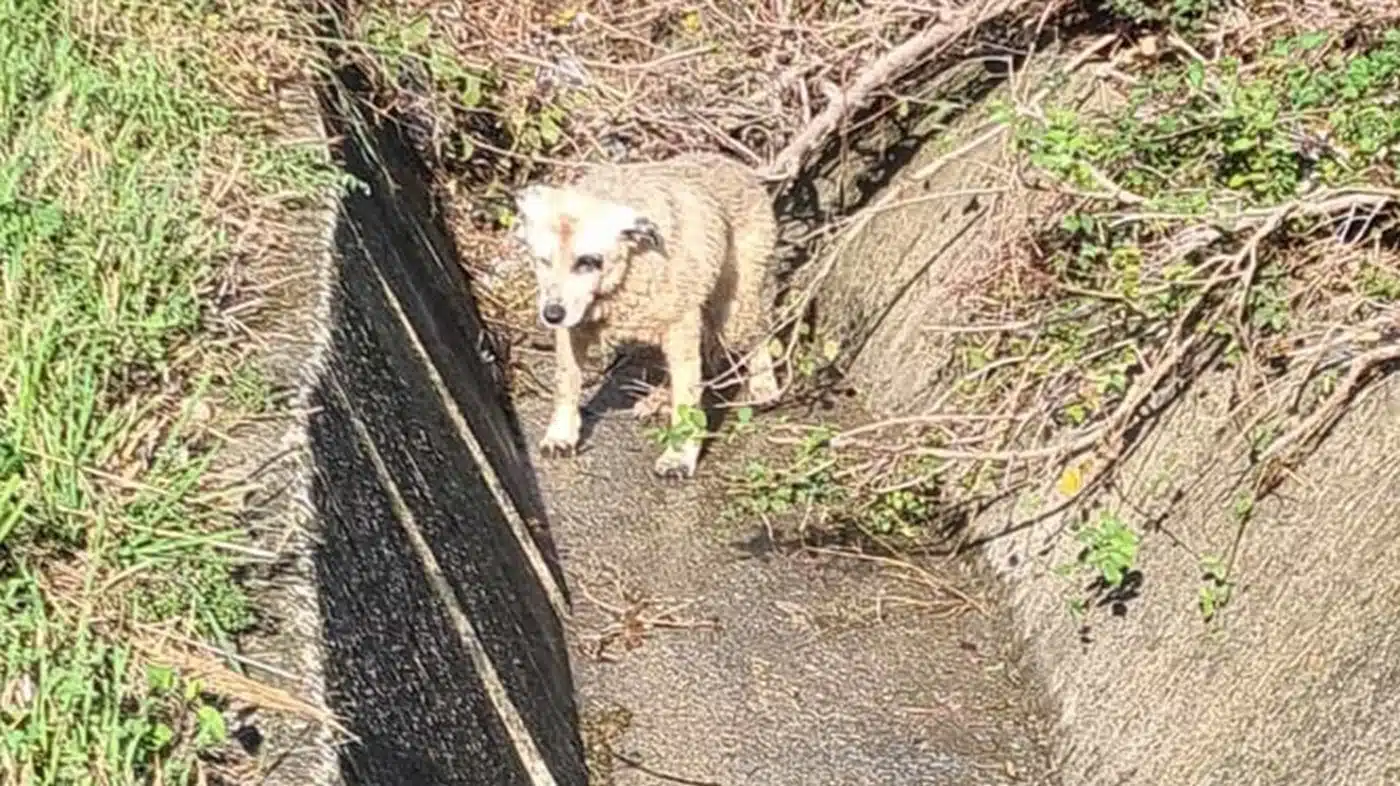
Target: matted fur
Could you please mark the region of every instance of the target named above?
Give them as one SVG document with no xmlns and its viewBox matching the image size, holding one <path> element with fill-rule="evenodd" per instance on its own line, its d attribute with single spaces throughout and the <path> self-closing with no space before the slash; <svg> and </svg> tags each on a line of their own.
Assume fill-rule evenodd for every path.
<svg viewBox="0 0 1400 786">
<path fill-rule="evenodd" d="M 679 422 L 681 406 L 698 406 L 703 357 L 717 344 L 745 352 L 766 334 L 772 255 L 777 229 L 770 196 L 754 170 L 722 155 L 700 153 L 649 163 L 601 165 L 568 187 L 529 186 L 516 197 L 520 216 L 517 234 L 535 256 L 541 320 L 558 328 L 556 411 L 542 446 L 549 453 L 567 453 L 577 445 L 579 428 L 580 358 L 598 340 L 610 345 L 631 341 L 661 346 L 671 373 L 672 421 Z M 700 440 L 689 440 L 683 447 L 668 449 L 657 463 L 658 473 L 693 475 Z M 748 385 L 753 397 L 765 399 L 778 394 L 771 360 L 765 352 L 756 352 Z"/>
</svg>

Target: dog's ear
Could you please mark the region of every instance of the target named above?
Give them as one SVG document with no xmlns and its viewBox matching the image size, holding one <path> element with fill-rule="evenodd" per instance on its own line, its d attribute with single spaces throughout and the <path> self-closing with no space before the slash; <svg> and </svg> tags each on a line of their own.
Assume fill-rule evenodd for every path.
<svg viewBox="0 0 1400 786">
<path fill-rule="evenodd" d="M 551 254 L 551 246 L 555 239 L 551 230 L 557 209 L 555 189 L 543 184 L 533 184 L 522 187 L 510 194 L 514 203 L 514 214 L 511 221 L 510 234 L 518 244 L 527 249 L 534 257 L 545 258 Z"/>
<path fill-rule="evenodd" d="M 526 240 L 526 225 L 545 223 L 543 213 L 548 209 L 549 187 L 542 184 L 532 184 L 522 187 L 511 194 L 514 210 L 511 229 L 511 233 L 520 243 Z"/>
<path fill-rule="evenodd" d="M 654 222 L 643 216 L 637 216 L 630 226 L 622 230 L 621 235 L 627 241 L 635 245 L 638 250 L 655 250 L 664 254 L 663 243 L 659 229 Z"/>
</svg>

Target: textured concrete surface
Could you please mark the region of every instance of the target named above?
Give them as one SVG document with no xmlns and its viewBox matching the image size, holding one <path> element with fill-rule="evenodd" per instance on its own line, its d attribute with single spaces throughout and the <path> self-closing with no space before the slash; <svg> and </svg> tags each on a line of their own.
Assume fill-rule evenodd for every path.
<svg viewBox="0 0 1400 786">
<path fill-rule="evenodd" d="M 1400 550 L 1395 505 L 1400 498 L 1400 397 L 1394 381 L 1374 391 L 1343 421 L 1318 454 L 1260 506 L 1242 533 L 1232 512 L 1242 465 L 1226 447 L 1234 434 L 1225 380 L 1206 380 L 1182 408 L 1173 412 L 1125 469 L 1121 492 L 1110 499 L 1146 537 L 1138 564 L 1145 581 L 1121 617 L 1100 610 L 1090 616 L 1092 643 L 1085 645 L 1063 611 L 1063 584 L 1048 571 L 1075 556 L 1070 538 L 1050 539 L 1060 519 L 991 542 L 985 553 L 1013 584 L 1018 617 L 1061 708 L 1067 784 L 1153 783 L 1168 786 L 1400 784 Z M 1226 554 L 1239 535 L 1235 592 L 1217 627 L 1204 626 L 1195 604 L 1202 577 L 1199 554 Z M 976 522 L 981 534 L 993 535 L 1019 520 L 1008 509 Z"/>
<path fill-rule="evenodd" d="M 650 473 L 655 449 L 630 414 L 614 411 L 597 420 L 577 458 L 535 460 L 577 607 L 570 631 L 586 730 L 611 711 L 624 710 L 632 718 L 613 746 L 627 761 L 615 761 L 611 781 L 621 786 L 675 782 L 743 786 L 892 786 L 1051 783 L 1034 692 L 1009 645 L 1009 619 L 995 611 L 949 619 L 899 603 L 899 598 L 930 601 L 930 590 L 848 558 L 784 555 L 767 548 L 759 522 L 723 526 L 716 521 L 723 502 L 719 473 L 737 466 L 743 452 L 733 446 L 706 454 L 695 481 L 665 482 Z M 646 630 L 635 650 L 616 642 L 598 659 L 598 637 L 618 630 L 619 613 L 646 601 L 641 618 L 672 613 L 676 628 Z M 543 432 L 549 407 L 535 400 L 521 406 L 528 433 L 537 439 Z M 949 568 L 931 568 L 961 586 L 975 586 L 974 578 Z"/>
<path fill-rule="evenodd" d="M 284 362 L 300 370 L 278 378 L 294 386 L 304 409 L 260 474 L 265 513 L 280 504 L 280 517 L 251 524 L 283 537 L 279 559 L 256 583 L 269 615 L 265 633 L 245 641 L 248 654 L 279 671 L 261 676 L 334 713 L 354 737 L 333 749 L 325 733 L 304 733 L 271 717 L 254 721 L 263 738 L 261 755 L 273 784 L 582 786 L 587 779 L 561 616 L 567 608 L 557 564 L 540 525 L 543 508 L 501 380 L 446 234 L 436 222 L 422 172 L 395 127 L 366 125 L 349 96 L 333 89 L 324 96 L 329 125 L 345 168 L 367 186 L 342 197 L 323 264 L 311 264 L 304 287 L 315 296 L 287 300 Z M 340 74 L 355 89 L 356 73 Z"/>
<path fill-rule="evenodd" d="M 1125 470 L 1118 494 L 1109 499 L 1145 537 L 1139 562 L 1144 584 L 1117 616 L 1096 608 L 1087 641 L 1064 610 L 1067 585 L 1051 568 L 1074 559 L 1077 547 L 1058 518 L 1024 527 L 1030 509 L 1008 505 L 972 523 L 972 534 L 987 539 L 982 554 L 1009 584 L 1018 627 L 1059 708 L 1056 756 L 1065 784 L 1150 784 L 1154 786 L 1400 784 L 1400 549 L 1394 510 L 1400 491 L 1394 456 L 1400 455 L 1400 408 L 1394 384 L 1376 392 L 1347 417 L 1321 450 L 1264 503 L 1243 533 L 1230 512 L 1241 475 L 1239 426 L 1229 416 L 1227 380 L 1211 378 L 1197 385 L 1140 448 Z M 961 295 L 977 295 L 978 280 L 1004 251 L 997 241 L 1040 208 L 1033 199 L 1004 199 L 1013 168 L 1000 141 L 969 148 L 921 183 L 908 176 L 980 136 L 979 116 L 968 116 L 934 147 L 920 153 L 896 183 L 908 194 L 945 194 L 888 211 L 872 222 L 838 261 L 828 280 L 824 326 L 862 349 L 849 370 L 879 414 L 914 413 L 943 391 L 936 358 L 945 350 L 922 325 L 956 323 Z M 1204 554 L 1227 554 L 1238 535 L 1237 590 L 1217 627 L 1206 627 L 1196 607 Z M 1085 74 L 1065 90 L 1096 84 Z"/>
<path fill-rule="evenodd" d="M 254 662 L 250 675 L 285 691 L 315 709 L 324 709 L 324 651 L 312 554 L 315 545 L 305 525 L 309 520 L 311 476 L 304 461 L 307 429 L 305 414 L 329 354 L 331 292 L 336 278 L 332 236 L 337 223 L 338 200 L 329 195 L 323 204 L 304 206 L 284 217 L 288 243 L 295 253 L 266 255 L 249 261 L 247 280 L 259 283 L 264 304 L 247 322 L 253 333 L 267 338 L 253 360 L 284 406 L 286 417 L 268 418 L 244 425 L 234 432 L 230 444 L 216 454 L 210 473 L 249 482 L 253 489 L 244 500 L 243 523 L 255 547 L 279 556 L 270 564 L 253 566 L 246 583 L 258 603 L 261 625 L 238 640 L 240 651 Z M 339 779 L 334 732 L 315 719 L 302 715 L 254 711 L 231 724 L 236 737 L 263 763 L 266 786 L 319 786 Z M 326 137 L 313 91 L 292 95 L 286 103 L 287 117 L 300 120 L 290 136 L 300 139 Z"/>
</svg>

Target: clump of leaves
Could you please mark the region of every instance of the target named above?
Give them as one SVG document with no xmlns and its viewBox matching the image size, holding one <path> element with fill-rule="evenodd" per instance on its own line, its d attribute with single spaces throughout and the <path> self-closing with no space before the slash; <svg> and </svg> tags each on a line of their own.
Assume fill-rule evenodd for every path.
<svg viewBox="0 0 1400 786">
<path fill-rule="evenodd" d="M 1135 24 L 1156 27 L 1163 27 L 1184 33 L 1200 31 L 1213 13 L 1225 5 L 1219 0 L 1108 0 L 1104 5 L 1110 13 Z"/>
<path fill-rule="evenodd" d="M 1111 588 L 1121 587 L 1125 577 L 1135 564 L 1140 543 L 1140 537 L 1124 523 L 1117 513 L 1110 510 L 1102 510 L 1099 514 L 1096 522 L 1081 529 L 1077 535 L 1077 540 L 1083 547 L 1079 559 L 1079 564 L 1092 570 L 1103 584 Z"/>
<path fill-rule="evenodd" d="M 663 427 L 656 427 L 648 430 L 648 436 L 656 445 L 669 450 L 679 449 L 688 442 L 703 439 L 710 435 L 708 429 L 708 417 L 703 408 L 683 404 L 678 410 L 678 420 Z"/>
<path fill-rule="evenodd" d="M 1141 544 L 1141 537 L 1129 527 L 1115 511 L 1105 509 L 1099 511 L 1093 522 L 1081 525 L 1075 537 L 1082 548 L 1074 561 L 1056 566 L 1054 573 L 1069 579 L 1087 573 L 1093 578 L 1087 597 L 1084 591 L 1076 590 L 1066 601 L 1067 611 L 1077 621 L 1081 621 L 1087 612 L 1089 599 L 1107 592 L 1106 599 L 1123 600 L 1131 596 L 1133 588 L 1128 586 L 1127 579 L 1134 569 Z"/>
<path fill-rule="evenodd" d="M 862 518 L 863 528 L 873 534 L 912 538 L 918 535 L 921 527 L 933 514 L 933 496 L 927 489 L 909 488 L 884 492 L 874 497 Z"/>
<path fill-rule="evenodd" d="M 1279 39 L 1260 59 L 1247 64 L 1228 56 L 1208 63 L 1193 59 L 1152 72 L 1132 91 L 1125 106 L 1105 115 L 1083 115 L 1061 107 L 1046 111 L 1044 119 L 1022 122 L 1017 139 L 1035 165 L 1085 190 L 1103 190 L 1102 174 L 1145 202 L 1145 209 L 1202 212 L 1223 200 L 1234 205 L 1272 205 L 1293 197 L 1308 183 L 1391 182 L 1400 138 L 1400 106 L 1394 93 L 1400 86 L 1400 30 L 1387 30 L 1368 51 L 1347 52 L 1326 32 Z"/>
<path fill-rule="evenodd" d="M 1201 559 L 1200 565 L 1203 583 L 1198 592 L 1198 608 L 1203 621 L 1211 622 L 1229 602 L 1232 596 L 1234 584 L 1228 577 L 1228 569 L 1223 559 L 1213 555 L 1207 555 Z"/>
<path fill-rule="evenodd" d="M 815 529 L 825 536 L 858 540 L 871 537 L 916 540 L 927 533 L 929 523 L 939 516 L 941 463 L 927 458 L 911 458 L 896 474 L 909 479 L 899 484 L 878 488 L 859 482 L 869 468 L 850 455 L 840 454 L 831 445 L 836 432 L 828 427 L 809 428 L 787 461 L 752 460 L 730 479 L 728 516 L 765 519 L 792 514 L 801 518 L 801 530 Z"/>
<path fill-rule="evenodd" d="M 777 466 L 761 460 L 749 461 L 738 475 L 730 478 L 729 498 L 731 515 L 754 517 L 781 516 L 795 511 L 815 512 L 821 521 L 827 518 L 832 507 L 848 499 L 848 491 L 837 478 L 837 460 L 829 446 L 833 431 L 824 427 L 810 429 L 795 448 L 792 460 L 785 465 Z"/>
<path fill-rule="evenodd" d="M 404 16 L 399 9 L 370 4 L 357 14 L 357 48 L 379 76 L 384 91 L 401 96 L 396 103 L 422 106 L 436 127 L 433 139 L 424 140 L 451 170 L 468 169 L 486 186 L 523 181 L 531 175 L 531 162 L 541 156 L 552 156 L 562 140 L 573 98 L 568 90 L 539 86 L 528 68 L 488 68 L 464 62 L 455 52 L 446 31 L 435 28 L 430 15 Z"/>
</svg>

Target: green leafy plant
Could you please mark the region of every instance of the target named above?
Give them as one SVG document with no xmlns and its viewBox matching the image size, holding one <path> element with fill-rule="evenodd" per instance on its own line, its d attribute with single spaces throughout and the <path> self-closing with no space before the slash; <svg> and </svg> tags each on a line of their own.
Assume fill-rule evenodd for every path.
<svg viewBox="0 0 1400 786">
<path fill-rule="evenodd" d="M 405 18 L 394 12 L 370 5 L 359 19 L 362 34 L 355 45 L 369 50 L 392 83 L 399 84 L 420 68 L 432 78 L 431 95 L 444 97 L 458 108 L 471 110 L 482 105 L 486 93 L 495 88 L 495 77 L 491 73 L 461 64 L 445 40 L 433 27 L 431 18 L 423 14 Z"/>
<path fill-rule="evenodd" d="M 1129 528 L 1114 511 L 1102 510 L 1092 525 L 1083 527 L 1077 534 L 1077 540 L 1084 547 L 1078 560 L 1081 565 L 1092 570 L 1105 585 L 1112 588 L 1122 586 L 1125 577 L 1135 564 L 1140 544 L 1140 536 Z"/>
<path fill-rule="evenodd" d="M 734 422 L 726 431 L 726 441 L 731 442 L 738 438 L 753 432 L 755 425 L 753 407 L 744 406 L 736 409 Z"/>
<path fill-rule="evenodd" d="M 648 437 L 658 445 L 666 449 L 678 449 L 689 442 L 703 439 L 710 435 L 708 429 L 708 418 L 703 408 L 684 405 L 678 409 L 678 421 L 662 427 L 655 427 L 648 430 Z"/>
<path fill-rule="evenodd" d="M 1169 28 L 1185 32 L 1194 32 L 1200 29 L 1214 11 L 1224 7 L 1224 3 L 1218 0 L 1107 0 L 1106 7 L 1112 13 L 1138 24 L 1149 25 L 1164 25 Z"/>
<path fill-rule="evenodd" d="M 1246 70 L 1239 60 L 1227 57 L 1207 64 L 1198 60 L 1154 72 L 1132 91 L 1125 107 L 1105 115 L 1084 115 L 1066 108 L 1047 108 L 1043 119 L 1020 119 L 1018 139 L 1034 165 L 1088 191 L 1102 189 L 1106 175 L 1153 208 L 1192 212 L 1203 209 L 1224 195 L 1247 204 L 1275 204 L 1296 194 L 1310 175 L 1328 184 L 1344 183 L 1392 160 L 1394 144 L 1400 140 L 1400 108 L 1381 100 L 1400 80 L 1400 31 L 1388 30 L 1377 45 L 1364 53 L 1342 52 L 1326 34 L 1301 35 L 1280 40 Z"/>
<path fill-rule="evenodd" d="M 931 497 L 924 489 L 910 488 L 890 491 L 876 495 L 861 518 L 861 524 L 873 534 L 911 538 L 918 535 L 921 527 L 933 514 Z"/>
<path fill-rule="evenodd" d="M 819 518 L 824 518 L 830 507 L 847 499 L 847 491 L 836 476 L 836 461 L 830 450 L 831 429 L 817 427 L 809 430 L 797 446 L 790 463 L 776 466 L 768 461 L 750 460 L 739 474 L 730 478 L 728 514 L 748 517 L 761 517 L 782 515 L 795 511 L 816 511 Z"/>
<path fill-rule="evenodd" d="M 1204 622 L 1211 622 L 1217 615 L 1229 602 L 1233 593 L 1234 583 L 1228 579 L 1228 569 L 1224 561 L 1219 556 L 1207 555 L 1201 558 L 1200 566 L 1204 583 L 1198 590 L 1198 608 Z"/>
</svg>

